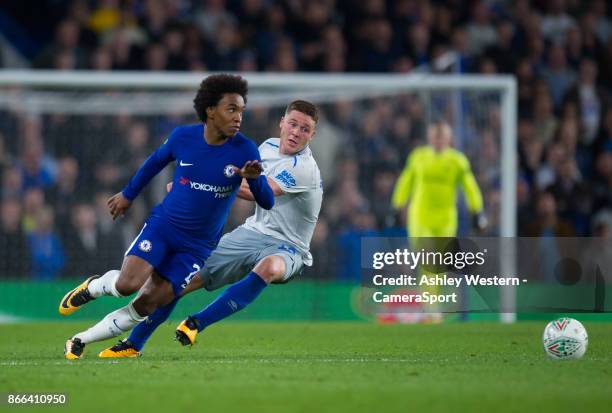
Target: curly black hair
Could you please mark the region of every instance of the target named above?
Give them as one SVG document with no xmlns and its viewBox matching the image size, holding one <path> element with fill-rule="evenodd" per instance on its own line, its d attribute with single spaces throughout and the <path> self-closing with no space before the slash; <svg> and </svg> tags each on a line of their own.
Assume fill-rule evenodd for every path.
<svg viewBox="0 0 612 413">
<path fill-rule="evenodd" d="M 248 91 L 248 82 L 240 76 L 227 74 L 218 74 L 209 76 L 202 81 L 194 100 L 194 108 L 200 120 L 205 123 L 207 119 L 206 109 L 217 105 L 222 98 L 224 94 L 235 93 L 241 95 L 246 103 Z"/>
</svg>

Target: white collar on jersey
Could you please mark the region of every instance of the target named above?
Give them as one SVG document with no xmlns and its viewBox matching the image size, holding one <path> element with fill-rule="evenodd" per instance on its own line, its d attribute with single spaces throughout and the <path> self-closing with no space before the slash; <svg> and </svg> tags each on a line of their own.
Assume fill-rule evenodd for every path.
<svg viewBox="0 0 612 413">
<path fill-rule="evenodd" d="M 312 153 L 308 143 L 303 149 L 296 153 L 292 154 L 284 154 L 280 153 L 280 138 L 272 137 L 273 138 L 269 138 L 266 142 L 271 145 L 275 147 L 278 151 L 280 157 L 286 157 L 288 158 L 297 156 L 305 154 L 308 155 Z M 276 142 L 271 142 L 269 141 L 273 140 Z"/>
</svg>

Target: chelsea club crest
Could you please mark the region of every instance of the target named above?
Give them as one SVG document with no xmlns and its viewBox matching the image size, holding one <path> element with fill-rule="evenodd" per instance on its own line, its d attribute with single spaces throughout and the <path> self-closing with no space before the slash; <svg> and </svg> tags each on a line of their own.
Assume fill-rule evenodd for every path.
<svg viewBox="0 0 612 413">
<path fill-rule="evenodd" d="M 235 175 L 235 169 L 234 171 L 235 166 L 231 164 L 229 164 L 224 167 L 224 175 L 228 178 L 230 178 Z"/>
</svg>

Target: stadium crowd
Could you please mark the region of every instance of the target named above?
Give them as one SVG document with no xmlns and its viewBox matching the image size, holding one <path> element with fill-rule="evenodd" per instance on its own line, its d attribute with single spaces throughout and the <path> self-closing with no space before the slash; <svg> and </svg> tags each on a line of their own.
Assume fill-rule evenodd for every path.
<svg viewBox="0 0 612 413">
<path fill-rule="evenodd" d="M 453 56 L 453 72 L 515 75 L 518 81 L 518 234 L 528 236 L 608 236 L 612 228 L 612 22 L 605 0 L 495 1 L 349 0 L 208 0 L 204 1 L 168 0 L 45 1 L 34 16 L 25 2 L 11 2 L 0 7 L 1 33 L 33 68 L 57 69 L 190 71 L 361 72 L 439 71 L 441 56 Z M 0 109 L 0 277 L 33 277 L 39 279 L 84 275 L 115 266 L 163 188 L 165 176 L 151 186 L 122 225 L 113 224 L 105 207 L 106 198 L 121 188 L 142 161 L 182 119 L 128 116 L 83 118 L 65 115 L 27 116 L 23 113 Z M 361 105 L 345 99 L 322 107 L 325 120 L 312 144 L 325 180 L 325 196 L 321 217 L 312 242 L 315 266 L 307 272 L 311 277 L 356 279 L 360 265 L 350 258 L 359 254 L 359 235 L 403 234 L 403 217 L 391 210 L 389 201 L 395 179 L 412 147 L 424 143 L 426 106 L 417 95 L 408 95 L 394 99 L 373 99 Z M 474 171 L 485 196 L 491 236 L 498 230 L 499 190 L 499 120 L 494 120 L 495 105 L 467 112 L 465 124 L 477 125 L 470 133 L 456 129 L 457 137 L 473 162 Z M 261 142 L 276 130 L 277 109 L 252 109 L 245 120 L 244 131 Z M 227 228 L 236 227 L 250 211 L 248 203 L 237 202 Z"/>
</svg>

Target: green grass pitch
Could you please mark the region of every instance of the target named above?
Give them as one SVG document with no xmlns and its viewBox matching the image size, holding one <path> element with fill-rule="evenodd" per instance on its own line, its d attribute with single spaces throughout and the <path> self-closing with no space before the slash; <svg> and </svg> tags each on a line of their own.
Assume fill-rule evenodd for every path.
<svg viewBox="0 0 612 413">
<path fill-rule="evenodd" d="M 369 323 L 291 323 L 225 322 L 207 329 L 193 348 L 184 348 L 172 340 L 174 323 L 162 326 L 150 342 L 143 357 L 138 359 L 100 360 L 96 354 L 115 341 L 88 345 L 83 360 L 72 362 L 63 359 L 63 342 L 73 333 L 83 328 L 85 323 L 57 323 L 0 325 L 0 392 L 60 392 L 69 394 L 68 405 L 42 411 L 121 412 L 370 412 L 578 412 L 609 412 L 612 404 L 612 326 L 604 323 L 585 323 L 590 336 L 589 351 L 582 360 L 561 362 L 547 359 L 541 347 L 541 335 L 545 322 L 504 325 L 492 323 L 425 325 L 377 325 Z M 0 411 L 30 411 L 28 407 L 15 407 L 0 403 Z"/>
</svg>

